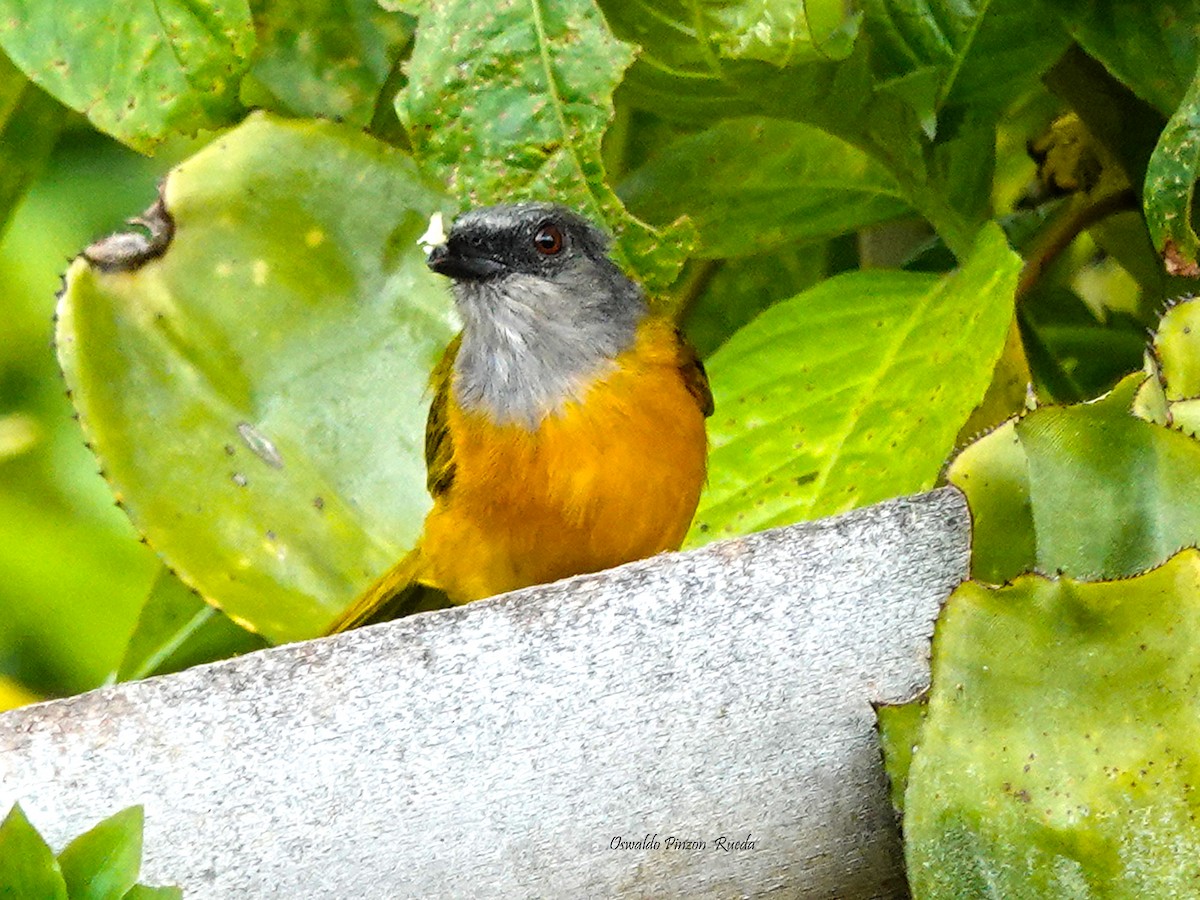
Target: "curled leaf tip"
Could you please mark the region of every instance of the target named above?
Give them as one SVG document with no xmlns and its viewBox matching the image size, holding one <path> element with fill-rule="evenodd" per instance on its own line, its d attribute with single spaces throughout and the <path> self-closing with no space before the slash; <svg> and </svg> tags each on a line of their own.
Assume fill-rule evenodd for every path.
<svg viewBox="0 0 1200 900">
<path fill-rule="evenodd" d="M 160 195 L 153 205 L 138 217 L 128 220 L 128 224 L 141 227 L 145 231 L 117 232 L 93 243 L 83 251 L 84 258 L 93 266 L 103 272 L 128 272 L 136 270 L 146 263 L 163 255 L 173 239 L 175 227 L 173 219 Z"/>
<path fill-rule="evenodd" d="M 1188 259 L 1173 240 L 1169 238 L 1164 243 L 1162 254 L 1166 270 L 1170 275 L 1188 277 L 1200 277 L 1200 266 L 1195 259 Z"/>
</svg>

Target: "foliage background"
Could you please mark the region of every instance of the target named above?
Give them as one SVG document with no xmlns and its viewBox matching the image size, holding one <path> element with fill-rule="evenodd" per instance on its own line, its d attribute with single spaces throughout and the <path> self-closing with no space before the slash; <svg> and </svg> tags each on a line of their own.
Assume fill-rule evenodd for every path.
<svg viewBox="0 0 1200 900">
<path fill-rule="evenodd" d="M 419 408 L 425 373 L 454 326 L 446 289 L 425 270 L 416 239 L 430 213 L 507 200 L 548 197 L 580 208 L 614 233 L 614 255 L 684 327 L 704 355 L 715 393 L 710 477 L 689 545 L 840 511 L 949 480 L 966 490 L 976 520 L 973 575 L 940 617 L 929 703 L 882 714 L 915 895 L 952 897 L 1008 879 L 1014 896 L 1034 882 L 1052 896 L 1142 896 L 1157 877 L 1193 883 L 1183 860 L 1200 859 L 1199 803 L 1144 775 L 1157 762 L 1195 783 L 1195 674 L 1184 665 L 1196 615 L 1200 493 L 1200 303 L 1174 303 L 1200 276 L 1192 207 L 1200 154 L 1200 1 L 1129 4 L 1114 0 L 796 0 L 532 0 L 483 4 L 475 0 L 257 0 L 0 2 L 0 283 L 7 315 L 0 362 L 0 708 L 315 634 L 414 538 L 424 509 Z M 50 322 L 64 266 L 80 249 L 149 205 L 162 178 L 165 209 L 69 263 L 55 327 Z M 1029 775 L 1040 755 L 1055 771 Z"/>
<path fill-rule="evenodd" d="M 1072 402 L 1097 395 L 1139 364 L 1145 331 L 1177 284 L 1164 274 L 1135 206 L 1150 153 L 1192 79 L 1196 10 L 1182 2 L 1140 16 L 1115 3 L 1076 2 L 1051 10 L 1004 2 L 950 5 L 938 3 L 666 4 L 654 12 L 628 3 L 536 3 L 488 12 L 468 2 L 228 5 L 202 28 L 187 13 L 157 13 L 144 3 L 111 14 L 78 0 L 58 13 L 105 50 L 116 22 L 149 47 L 176 46 L 174 58 L 148 52 L 143 67 L 107 69 L 100 54 L 39 13 L 9 1 L 0 41 L 7 56 L 6 191 L 15 204 L 0 249 L 0 278 L 11 320 L 4 333 L 0 453 L 0 609 L 0 670 L 7 688 L 49 697 L 93 687 L 115 672 L 151 583 L 163 586 L 154 556 L 140 545 L 83 446 L 52 357 L 50 317 L 65 260 L 148 204 L 163 174 L 258 106 L 286 116 L 338 118 L 412 154 L 432 181 L 448 185 L 447 210 L 505 197 L 552 196 L 583 207 L 618 234 L 617 253 L 678 314 L 712 368 L 721 411 L 713 422 L 714 477 L 691 542 L 824 514 L 931 484 L 955 445 L 1021 408 L 1030 377 L 1045 400 Z M 934 301 L 932 275 L 965 258 L 989 217 L 1029 259 L 1003 358 L 995 341 L 1015 273 L 999 249 L 979 251 L 979 271 L 1000 277 L 993 283 L 949 282 Z M 1190 197 L 1176 192 L 1149 209 L 1155 239 L 1195 256 L 1188 223 L 1169 213 Z M 196 657 L 250 646 L 226 631 Z M 796 296 L 828 276 L 877 269 L 865 282 L 856 275 Z"/>
<path fill-rule="evenodd" d="M 0 276 L 6 320 L 0 345 L 0 392 L 7 440 L 0 470 L 0 672 L 38 696 L 70 694 L 98 685 L 118 663 L 156 569 L 156 561 L 113 500 L 110 489 L 97 474 L 96 461 L 82 444 L 51 348 L 53 305 L 65 263 L 84 246 L 144 206 L 158 178 L 170 165 L 172 154 L 148 160 L 77 120 L 65 130 L 41 173 L 14 214 L 0 242 Z"/>
</svg>

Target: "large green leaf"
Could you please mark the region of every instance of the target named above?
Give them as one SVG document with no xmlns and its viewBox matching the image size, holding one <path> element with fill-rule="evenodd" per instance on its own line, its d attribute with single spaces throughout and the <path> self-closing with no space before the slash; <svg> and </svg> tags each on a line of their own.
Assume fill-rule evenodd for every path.
<svg viewBox="0 0 1200 900">
<path fill-rule="evenodd" d="M 29 822 L 19 805 L 14 805 L 0 826 L 0 896 L 8 900 L 67 900 L 67 891 L 59 864 L 50 848 Z"/>
<path fill-rule="evenodd" d="M 681 325 L 702 358 L 707 358 L 724 342 L 769 306 L 792 297 L 816 284 L 826 275 L 828 248 L 824 243 L 782 248 L 770 253 L 719 261 L 706 260 L 692 265 L 699 270 L 694 279 L 685 283 L 685 288 L 691 293 L 683 298 Z"/>
<path fill-rule="evenodd" d="M 972 897 L 1134 898 L 1194 896 L 1200 873 L 1200 796 L 1200 722 L 1195 691 L 1200 678 L 1195 647 L 1200 638 L 1200 554 L 1189 549 L 1161 568 L 1132 580 L 1089 584 L 1027 575 L 1008 587 L 993 589 L 971 582 L 959 588 L 945 606 L 934 640 L 933 687 L 904 797 L 906 861 L 914 896 L 926 900 Z"/>
<path fill-rule="evenodd" d="M 685 214 L 696 224 L 700 239 L 698 255 L 706 257 L 731 257 L 763 252 L 797 240 L 821 240 L 900 215 L 909 210 L 902 190 L 891 175 L 862 151 L 809 125 L 766 118 L 729 119 L 702 133 L 678 141 L 634 172 L 618 188 L 629 209 L 650 223 L 666 224 Z"/>
<path fill-rule="evenodd" d="M 908 139 L 889 148 L 891 157 L 914 159 L 918 155 L 915 132 L 906 136 L 902 129 L 911 122 L 896 118 L 898 105 L 887 101 L 882 108 L 875 103 L 868 48 L 859 40 L 848 55 L 839 52 L 836 59 L 818 60 L 819 54 L 805 54 L 782 67 L 754 58 L 740 57 L 730 45 L 728 23 L 731 18 L 751 19 L 758 4 L 754 1 L 694 3 L 689 0 L 666 0 L 655 4 L 651 15 L 644 5 L 623 0 L 601 0 L 605 16 L 619 37 L 642 47 L 622 86 L 623 93 L 637 106 L 676 120 L 708 126 L 716 119 L 761 114 L 815 123 L 843 136 L 883 135 Z"/>
<path fill-rule="evenodd" d="M 843 39 L 834 63 L 816 61 L 821 53 L 789 54 L 784 70 L 752 65 L 731 49 L 725 26 L 732 16 L 748 20 L 759 13 L 760 2 L 690 3 L 678 0 L 657 4 L 651 16 L 639 4 L 606 0 L 604 8 L 619 35 L 642 44 L 645 51 L 631 72 L 629 90 L 648 107 L 700 121 L 760 111 L 816 123 L 839 134 L 864 136 L 882 158 L 905 159 L 904 146 L 889 146 L 891 141 L 915 146 L 916 134 L 903 130 L 918 120 L 932 136 L 938 114 L 944 106 L 970 107 L 993 116 L 1035 84 L 1040 74 L 1054 62 L 1069 40 L 1063 29 L 1024 0 L 920 0 L 869 0 L 862 5 L 862 32 L 851 56 Z M 913 120 L 902 116 L 883 96 L 898 99 L 914 113 Z M 792 5 L 792 14 L 811 13 L 819 4 Z"/>
<path fill-rule="evenodd" d="M 0 0 L 0 47 L 35 82 L 72 109 L 84 112 L 97 127 L 136 149 L 147 150 L 163 138 L 177 132 L 189 133 L 227 123 L 238 112 L 237 89 L 255 40 L 247 0 L 132 0 L 118 5 L 102 0 L 66 0 L 51 3 L 38 0 Z"/>
<path fill-rule="evenodd" d="M 1027 454 L 1016 432 L 1016 420 L 1010 420 L 967 446 L 955 458 L 947 469 L 946 479 L 967 495 L 972 517 L 972 577 L 990 583 L 1000 583 L 1036 567 L 1037 547 L 1030 492 Z"/>
<path fill-rule="evenodd" d="M 726 343 L 708 362 L 717 408 L 710 425 L 710 478 L 689 540 L 693 543 L 836 513 L 885 498 L 926 489 L 933 484 L 963 422 L 983 396 L 1005 342 L 1019 262 L 997 227 L 986 228 L 964 267 L 946 278 L 897 272 L 862 272 L 839 276 L 766 311 Z"/>
<path fill-rule="evenodd" d="M 423 486 L 422 426 L 426 375 L 454 328 L 448 293 L 426 269 L 417 241 L 441 198 L 421 181 L 408 158 L 351 130 L 327 123 L 284 122 L 260 114 L 175 169 L 162 192 L 172 223 L 150 216 L 158 237 L 104 242 L 72 265 L 60 306 L 57 338 L 61 363 L 84 427 L 112 485 L 135 524 L 183 581 L 236 620 L 276 641 L 317 635 L 362 588 L 413 543 L 429 501 Z"/>
<path fill-rule="evenodd" d="M 1066 407 L 1043 407 L 994 431 L 962 452 L 950 467 L 947 477 L 966 493 L 974 515 L 973 575 L 998 584 L 1032 570 L 1085 579 L 1108 579 L 1133 576 L 1163 562 L 1180 548 L 1200 542 L 1200 442 L 1173 430 L 1132 415 L 1134 399 L 1145 377 L 1139 373 L 1126 378 L 1110 394 L 1098 401 Z"/>
<path fill-rule="evenodd" d="M 900 93 L 912 104 L 924 121 L 931 122 L 945 106 L 969 106 L 977 113 L 985 107 L 995 115 L 1036 83 L 1041 73 L 1051 66 L 1069 41 L 1059 24 L 1042 13 L 1040 4 L 1017 0 L 865 0 L 864 28 L 873 45 L 872 62 L 882 88 Z"/>
<path fill-rule="evenodd" d="M 1182 101 L 1159 138 L 1146 171 L 1143 199 L 1147 225 L 1155 248 L 1164 258 L 1169 273 L 1190 276 L 1200 276 L 1200 240 L 1191 221 L 1196 180 L 1200 175 L 1200 73 L 1198 71 Z"/>
<path fill-rule="evenodd" d="M 1142 378 L 1133 376 L 1116 389 L 1103 402 L 1041 409 L 1018 422 L 1015 428 L 1028 457 L 1034 526 L 1038 544 L 1037 563 L 1039 572 L 1062 572 L 1077 578 L 1097 579 L 1129 576 L 1159 564 L 1183 546 L 1200 541 L 1200 442 L 1131 416 L 1132 393 Z"/>
<path fill-rule="evenodd" d="M 4 228 L 14 208 L 39 172 L 57 141 L 66 113 L 65 109 L 27 79 L 0 53 L 0 233 Z"/>
<path fill-rule="evenodd" d="M 144 815 L 142 806 L 133 806 L 111 816 L 70 842 L 58 858 L 71 900 L 121 900 L 135 884 L 141 864 Z"/>
<path fill-rule="evenodd" d="M 994 122 L 989 116 L 970 110 L 956 121 L 956 127 L 939 133 L 937 142 L 930 151 L 928 191 L 936 194 L 938 204 L 945 201 L 966 224 L 980 224 L 991 218 L 992 202 L 991 194 L 994 173 L 996 133 Z"/>
<path fill-rule="evenodd" d="M 295 114 L 335 118 L 363 126 L 369 124 L 375 110 L 377 98 L 401 51 L 412 39 L 414 19 L 401 13 L 387 11 L 375 0 L 250 0 L 258 37 L 258 53 L 249 74 L 271 92 L 282 108 Z"/>
<path fill-rule="evenodd" d="M 654 289 L 671 283 L 687 254 L 688 230 L 681 227 L 659 232 L 629 216 L 606 182 L 601 157 L 601 138 L 613 114 L 611 95 L 633 57 L 632 48 L 613 37 L 592 0 L 533 0 L 518 4 L 482 6 L 472 0 L 444 0 L 423 16 L 408 71 L 409 83 L 397 100 L 397 109 L 410 134 L 414 155 L 426 170 L 443 178 L 464 205 L 479 205 L 525 198 L 550 199 L 570 205 L 606 225 L 616 236 L 616 255 L 629 272 Z"/>
<path fill-rule="evenodd" d="M 1058 15 L 1079 44 L 1141 98 L 1154 106 L 1165 116 L 1175 110 L 1192 80 L 1200 55 L 1200 2 L 1196 0 L 1156 0 L 1152 3 L 1130 3 L 1125 0 L 1055 0 L 1046 10 Z"/>
<path fill-rule="evenodd" d="M 730 58 L 761 60 L 779 66 L 805 61 L 844 58 L 851 50 L 857 31 L 858 17 L 848 15 L 845 0 L 804 0 L 798 3 L 787 0 L 725 0 L 710 6 L 713 25 L 712 37 L 719 54 Z"/>
<path fill-rule="evenodd" d="M 724 4 L 696 4 L 677 0 L 655 5 L 654 15 L 645 15 L 643 6 L 616 0 L 603 0 L 604 11 L 619 37 L 639 43 L 643 49 L 622 86 L 623 95 L 631 104 L 684 122 L 710 126 L 716 118 L 761 115 L 809 123 L 849 141 L 882 162 L 900 184 L 909 203 L 928 219 L 958 256 L 968 253 L 983 218 L 977 213 L 986 206 L 986 193 L 965 201 L 944 183 L 949 168 L 937 160 L 927 136 L 935 132 L 930 118 L 943 70 L 925 66 L 902 75 L 894 65 L 882 79 L 873 72 L 880 50 L 863 33 L 845 58 L 806 62 L 779 67 L 751 59 L 732 58 L 719 52 L 722 25 L 716 13 Z M 976 142 L 985 147 L 986 159 L 973 152 L 969 163 L 989 170 L 992 145 Z M 870 31 L 872 17 L 890 13 L 878 10 L 865 16 L 863 28 Z"/>
</svg>

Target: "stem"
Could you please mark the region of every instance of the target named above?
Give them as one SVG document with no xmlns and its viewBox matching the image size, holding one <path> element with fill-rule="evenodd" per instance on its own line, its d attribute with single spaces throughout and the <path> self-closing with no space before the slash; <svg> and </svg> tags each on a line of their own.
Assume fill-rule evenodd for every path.
<svg viewBox="0 0 1200 900">
<path fill-rule="evenodd" d="M 1051 264 L 1074 240 L 1081 232 L 1114 214 L 1139 210 L 1139 201 L 1133 189 L 1127 188 L 1119 192 L 1108 194 L 1089 204 L 1071 206 L 1040 235 L 1029 253 L 1015 289 L 1015 299 L 1018 304 L 1034 287 Z"/>
<path fill-rule="evenodd" d="M 1021 339 L 1031 371 L 1036 375 L 1036 379 L 1056 403 L 1065 404 L 1079 403 L 1084 399 L 1082 390 L 1070 375 L 1064 369 L 1042 339 L 1035 326 L 1023 307 L 1018 307 L 1016 317 Z"/>
</svg>

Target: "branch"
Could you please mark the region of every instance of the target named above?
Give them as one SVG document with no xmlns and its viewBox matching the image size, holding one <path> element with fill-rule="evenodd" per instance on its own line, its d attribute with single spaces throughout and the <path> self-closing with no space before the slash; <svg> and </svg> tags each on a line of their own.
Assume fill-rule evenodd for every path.
<svg viewBox="0 0 1200 900">
<path fill-rule="evenodd" d="M 1132 187 L 1114 193 L 1108 194 L 1091 203 L 1083 205 L 1074 205 L 1062 216 L 1053 222 L 1039 237 L 1026 260 L 1015 291 L 1015 298 L 1018 303 L 1030 292 L 1050 265 L 1074 240 L 1083 231 L 1112 215 L 1141 209 L 1138 198 Z"/>
</svg>

